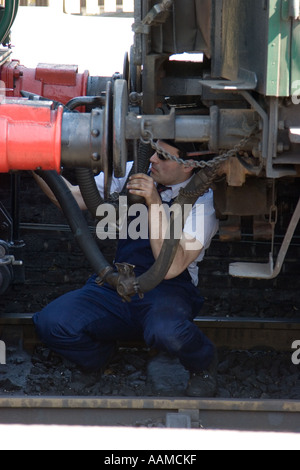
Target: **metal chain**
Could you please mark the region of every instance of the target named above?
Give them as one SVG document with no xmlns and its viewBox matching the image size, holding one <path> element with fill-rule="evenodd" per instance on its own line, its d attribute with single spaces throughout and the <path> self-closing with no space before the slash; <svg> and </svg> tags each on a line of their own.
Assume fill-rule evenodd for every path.
<svg viewBox="0 0 300 470">
<path fill-rule="evenodd" d="M 256 133 L 252 131 L 250 135 L 245 137 L 237 144 L 230 150 L 220 155 L 215 157 L 209 161 L 184 160 L 171 154 L 167 151 L 158 145 L 158 143 L 154 141 L 152 133 L 148 130 L 144 130 L 144 134 L 140 141 L 146 144 L 150 144 L 153 149 L 154 150 L 168 160 L 174 161 L 187 167 L 204 169 L 202 168 L 208 167 L 212 168 L 226 161 L 231 157 L 236 157 L 236 154 L 241 151 L 246 144 L 250 141 L 255 134 Z"/>
</svg>

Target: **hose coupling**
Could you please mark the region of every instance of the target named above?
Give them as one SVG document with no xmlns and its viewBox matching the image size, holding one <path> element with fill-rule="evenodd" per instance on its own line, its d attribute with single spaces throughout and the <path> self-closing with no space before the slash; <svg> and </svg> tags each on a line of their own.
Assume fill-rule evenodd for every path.
<svg viewBox="0 0 300 470">
<path fill-rule="evenodd" d="M 118 277 L 117 290 L 118 294 L 119 294 L 124 302 L 130 302 L 132 296 L 138 294 L 141 299 L 145 296 L 140 292 L 139 285 L 136 278 L 134 271 L 135 266 L 127 263 L 115 263 L 116 267 L 118 271 L 119 279 Z"/>
</svg>

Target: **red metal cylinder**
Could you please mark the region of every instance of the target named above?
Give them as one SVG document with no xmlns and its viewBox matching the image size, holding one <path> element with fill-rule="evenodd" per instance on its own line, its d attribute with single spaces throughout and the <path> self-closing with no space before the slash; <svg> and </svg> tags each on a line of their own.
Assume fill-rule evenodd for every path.
<svg viewBox="0 0 300 470">
<path fill-rule="evenodd" d="M 0 68 L 1 79 L 5 84 L 7 91 L 5 96 L 12 97 L 20 97 L 22 90 L 39 95 L 48 99 L 58 101 L 65 104 L 75 97 L 82 96 L 86 96 L 88 84 L 89 73 L 87 70 L 82 74 L 78 73 L 78 66 L 74 65 L 39 64 L 36 69 L 30 69 L 20 65 L 19 61 L 14 60 L 5 64 Z M 84 113 L 84 107 L 77 109 Z"/>
<path fill-rule="evenodd" d="M 0 104 L 0 173 L 6 173 L 12 170 L 34 170 L 39 169 L 60 171 L 61 163 L 61 133 L 63 106 L 54 111 L 48 106 L 35 106 L 26 100 L 21 103 L 19 99 L 18 102 L 12 104 L 4 102 Z"/>
</svg>

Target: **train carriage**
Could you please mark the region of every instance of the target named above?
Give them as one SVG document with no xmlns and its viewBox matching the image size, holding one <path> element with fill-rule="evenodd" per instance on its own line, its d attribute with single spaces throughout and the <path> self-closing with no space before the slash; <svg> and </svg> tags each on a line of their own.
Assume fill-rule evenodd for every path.
<svg viewBox="0 0 300 470">
<path fill-rule="evenodd" d="M 75 65 L 40 63 L 35 69 L 28 68 L 13 57 L 10 32 L 20 5 L 48 6 L 49 1 L 5 0 L 0 4 L 0 75 L 1 85 L 0 108 L 0 175 L 10 177 L 9 200 L 5 191 L 0 189 L 0 295 L 4 299 L 11 286 L 26 282 L 26 264 L 22 256 L 24 249 L 20 236 L 19 200 L 22 196 L 20 178 L 29 171 L 36 171 L 48 182 L 60 201 L 74 236 L 88 262 L 89 267 L 114 287 L 126 302 L 137 293 L 142 295 L 155 287 L 165 276 L 177 241 L 171 238 L 165 242 L 163 254 L 146 274 L 136 278 L 130 266 L 123 266 L 117 276 L 113 275 L 110 261 L 104 256 L 84 217 L 74 216 L 65 198 L 65 188 L 57 173 L 72 172 L 83 193 L 93 221 L 99 204 L 108 203 L 117 207 L 119 194 L 110 195 L 110 183 L 113 172 L 118 177 L 125 177 L 126 163 L 134 157 L 135 168 L 144 173 L 148 170 L 150 157 L 159 139 L 196 142 L 200 153 L 193 163 L 197 170 L 190 190 L 197 195 L 209 187 L 213 187 L 215 207 L 221 224 L 217 240 L 239 251 L 238 259 L 228 265 L 230 278 L 258 281 L 265 286 L 276 286 L 276 278 L 281 276 L 292 241 L 298 240 L 300 212 L 299 188 L 300 166 L 300 69 L 298 52 L 300 45 L 300 0 L 107 0 L 63 1 L 63 12 L 69 15 L 132 15 L 133 43 L 129 51 L 124 51 L 124 69 L 112 76 L 91 76 L 88 71 L 80 73 Z M 281 329 L 285 351 L 290 348 L 298 330 L 297 321 L 286 328 L 256 319 L 256 330 L 252 338 L 240 335 L 245 348 L 251 348 L 253 338 L 267 347 L 276 347 L 273 334 Z M 105 199 L 100 198 L 94 183 L 94 175 L 104 171 Z M 226 338 L 232 347 L 240 349 L 241 343 L 234 326 Z M 294 282 L 299 273 L 296 247 L 293 256 Z M 244 252 L 245 237 L 254 242 L 249 253 Z M 0 343 L 0 365 L 4 360 L 4 343 Z M 254 256 L 257 246 L 262 247 L 259 260 Z M 185 204 L 189 198 L 183 194 L 180 203 Z M 3 315 L 4 321 L 14 321 L 13 317 Z M 219 330 L 227 323 L 223 318 Z M 297 403 L 290 408 L 299 411 Z M 49 2 L 57 8 L 57 0 Z"/>
</svg>

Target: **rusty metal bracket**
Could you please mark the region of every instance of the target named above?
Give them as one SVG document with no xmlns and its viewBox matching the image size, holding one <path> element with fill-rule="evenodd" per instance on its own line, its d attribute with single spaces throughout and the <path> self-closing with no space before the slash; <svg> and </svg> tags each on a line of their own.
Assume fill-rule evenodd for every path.
<svg viewBox="0 0 300 470">
<path fill-rule="evenodd" d="M 174 0 L 163 0 L 162 2 L 153 6 L 153 7 L 142 21 L 144 25 L 155 26 L 165 23 L 171 12 L 171 8 Z"/>
<path fill-rule="evenodd" d="M 134 33 L 138 34 L 142 34 L 149 35 L 151 32 L 151 26 L 158 26 L 164 24 L 170 15 L 174 0 L 163 0 L 161 3 L 155 4 L 152 8 L 142 20 L 138 20 L 133 24 L 132 29 Z"/>
<path fill-rule="evenodd" d="M 246 262 L 232 263 L 229 269 L 229 274 L 234 277 L 263 279 L 270 280 L 276 278 L 280 273 L 287 254 L 288 249 L 290 245 L 300 218 L 300 197 L 298 203 L 287 230 L 275 264 L 274 263 L 273 255 L 271 252 L 270 254 L 268 263 L 250 263 Z"/>
</svg>

